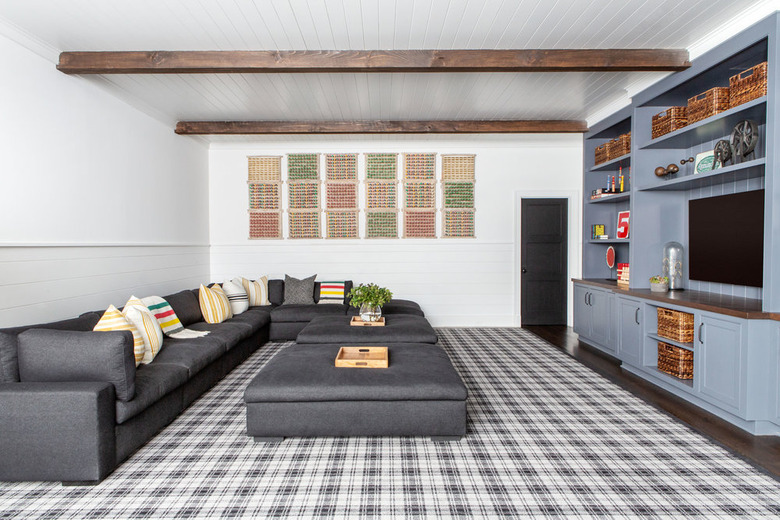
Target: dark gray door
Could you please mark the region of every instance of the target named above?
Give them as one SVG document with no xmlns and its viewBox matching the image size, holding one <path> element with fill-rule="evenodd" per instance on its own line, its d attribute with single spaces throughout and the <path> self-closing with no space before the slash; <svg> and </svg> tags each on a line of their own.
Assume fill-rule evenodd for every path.
<svg viewBox="0 0 780 520">
<path fill-rule="evenodd" d="M 521 199 L 521 320 L 523 325 L 565 325 L 567 321 L 567 259 L 568 199 Z"/>
</svg>

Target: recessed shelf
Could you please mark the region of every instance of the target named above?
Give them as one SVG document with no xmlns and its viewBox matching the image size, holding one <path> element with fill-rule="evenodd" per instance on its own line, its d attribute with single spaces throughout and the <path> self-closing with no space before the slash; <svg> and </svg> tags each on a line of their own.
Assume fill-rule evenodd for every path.
<svg viewBox="0 0 780 520">
<path fill-rule="evenodd" d="M 630 244 L 630 239 L 589 239 L 587 243 L 594 244 Z"/>
<path fill-rule="evenodd" d="M 644 369 L 648 372 L 672 384 L 676 385 L 680 385 L 680 387 L 690 391 L 693 389 L 693 379 L 681 379 L 671 375 L 659 369 L 655 366 L 645 366 Z"/>
<path fill-rule="evenodd" d="M 622 166 L 627 167 L 630 163 L 631 157 L 631 153 L 622 156 L 594 166 L 589 170 L 592 172 L 603 171 L 607 171 L 618 170 Z"/>
<path fill-rule="evenodd" d="M 690 351 L 694 351 L 694 346 L 692 342 L 688 343 L 679 342 L 668 338 L 663 337 L 655 333 L 648 333 L 649 337 L 657 341 L 661 341 Z"/>
<path fill-rule="evenodd" d="M 657 184 L 640 187 L 638 191 L 683 191 L 708 186 L 712 186 L 732 182 L 764 177 L 765 173 L 764 169 L 766 161 L 765 157 L 727 166 L 705 173 L 680 177 L 661 182 Z"/>
<path fill-rule="evenodd" d="M 665 149 L 688 148 L 730 134 L 735 124 L 744 119 L 757 119 L 760 124 L 766 121 L 766 111 L 767 97 L 763 96 L 721 113 L 652 140 L 640 147 L 642 149 Z"/>
<path fill-rule="evenodd" d="M 588 200 L 588 202 L 592 204 L 603 203 L 613 203 L 630 199 L 630 194 L 629 190 L 624 192 L 604 196 L 600 198 Z"/>
</svg>

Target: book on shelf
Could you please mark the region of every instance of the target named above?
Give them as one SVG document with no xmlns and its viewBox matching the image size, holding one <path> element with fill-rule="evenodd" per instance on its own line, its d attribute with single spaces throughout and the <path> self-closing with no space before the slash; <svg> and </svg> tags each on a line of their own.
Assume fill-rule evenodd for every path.
<svg viewBox="0 0 780 520">
<path fill-rule="evenodd" d="M 591 239 L 600 238 L 603 236 L 607 236 L 605 234 L 605 225 L 603 224 L 593 224 L 591 227 Z"/>
</svg>

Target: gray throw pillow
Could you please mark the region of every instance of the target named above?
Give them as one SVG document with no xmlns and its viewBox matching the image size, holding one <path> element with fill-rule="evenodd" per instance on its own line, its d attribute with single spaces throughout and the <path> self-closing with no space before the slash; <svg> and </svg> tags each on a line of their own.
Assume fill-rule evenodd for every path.
<svg viewBox="0 0 780 520">
<path fill-rule="evenodd" d="M 289 276 L 285 274 L 284 297 L 284 304 L 315 304 L 313 296 L 316 274 L 310 277 L 301 280 Z"/>
</svg>

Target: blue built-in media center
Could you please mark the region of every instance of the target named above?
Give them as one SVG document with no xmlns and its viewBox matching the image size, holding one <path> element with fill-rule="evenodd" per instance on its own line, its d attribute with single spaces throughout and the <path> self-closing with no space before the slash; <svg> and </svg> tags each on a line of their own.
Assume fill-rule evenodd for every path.
<svg viewBox="0 0 780 520">
<path fill-rule="evenodd" d="M 630 105 L 593 126 L 584 138 L 582 278 L 574 280 L 574 329 L 585 342 L 621 360 L 623 368 L 756 435 L 780 435 L 780 175 L 780 136 L 778 132 L 780 73 L 778 62 L 780 17 L 777 12 L 696 59 L 688 69 L 670 75 L 635 96 Z M 742 251 L 743 264 L 718 254 L 695 256 L 691 272 L 690 248 L 701 248 L 702 225 L 696 213 L 691 227 L 691 206 L 697 212 L 697 201 L 763 190 L 763 218 L 757 222 L 762 258 L 756 259 L 756 243 Z M 714 114 L 659 135 L 652 132 L 653 118 L 671 108 L 686 106 L 689 100 L 716 87 L 729 87 L 729 78 L 766 61 L 766 95 L 718 110 Z M 747 120 L 757 135 L 752 152 L 722 163 L 719 168 L 694 173 L 697 159 L 731 139 L 736 125 Z M 683 245 L 683 290 L 650 292 L 650 277 L 664 274 L 664 247 L 671 241 Z M 670 345 L 692 364 L 692 373 L 679 377 L 659 368 L 659 342 Z M 670 339 L 658 320 L 668 310 L 686 318 L 689 335 L 678 340 Z M 595 163 L 596 149 L 629 132 L 632 138 L 628 153 Z M 741 248 L 734 229 L 724 228 L 722 234 L 706 229 L 721 248 Z M 616 265 L 628 266 L 628 286 L 618 285 L 615 268 L 610 268 L 605 260 L 608 247 L 614 248 Z M 628 238 L 616 238 L 618 214 L 630 211 L 630 232 Z M 612 176 L 625 179 L 622 192 L 602 194 Z M 607 239 L 592 237 L 592 225 L 604 224 Z M 673 164 L 680 168 L 677 173 L 662 175 L 664 169 Z M 725 272 L 737 269 L 759 271 L 746 273 Z M 740 285 L 740 280 L 747 280 L 753 285 Z"/>
</svg>

